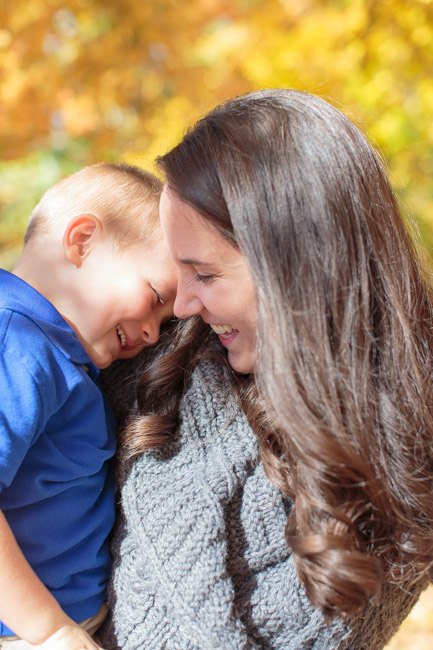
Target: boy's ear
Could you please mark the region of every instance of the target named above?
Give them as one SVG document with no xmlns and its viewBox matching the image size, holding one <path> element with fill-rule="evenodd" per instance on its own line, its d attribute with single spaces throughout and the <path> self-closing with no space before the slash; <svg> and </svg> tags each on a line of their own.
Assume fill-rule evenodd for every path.
<svg viewBox="0 0 433 650">
<path fill-rule="evenodd" d="M 73 218 L 68 224 L 64 232 L 63 243 L 65 253 L 67 260 L 79 268 L 84 260 L 90 252 L 93 244 L 97 236 L 102 230 L 102 225 L 99 219 L 94 214 L 82 214 Z"/>
</svg>

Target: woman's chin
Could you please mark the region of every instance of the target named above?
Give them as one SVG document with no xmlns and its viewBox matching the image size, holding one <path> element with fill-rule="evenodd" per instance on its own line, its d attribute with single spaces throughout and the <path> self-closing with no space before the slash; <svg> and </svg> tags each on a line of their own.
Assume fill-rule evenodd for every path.
<svg viewBox="0 0 433 650">
<path fill-rule="evenodd" d="M 254 370 L 256 353 L 249 352 L 239 353 L 235 353 L 230 350 L 228 352 L 228 361 L 232 369 L 237 372 L 241 374 L 251 374 Z"/>
</svg>

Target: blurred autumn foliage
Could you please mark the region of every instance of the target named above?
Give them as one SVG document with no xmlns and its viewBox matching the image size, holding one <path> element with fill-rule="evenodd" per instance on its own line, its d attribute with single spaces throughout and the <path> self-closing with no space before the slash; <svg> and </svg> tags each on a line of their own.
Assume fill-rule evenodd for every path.
<svg viewBox="0 0 433 650">
<path fill-rule="evenodd" d="M 408 213 L 415 216 L 427 248 L 433 248 L 433 0 L 68 0 L 0 0 L 0 265 L 10 269 L 18 255 L 27 217 L 45 189 L 64 175 L 84 165 L 102 160 L 127 161 L 151 168 L 154 157 L 176 143 L 187 126 L 220 100 L 262 87 L 287 86 L 314 92 L 334 102 L 362 126 L 387 160 L 394 185 Z M 425 647 L 404 640 L 398 635 L 392 648 Z M 433 605 L 431 593 L 426 592 L 425 601 Z"/>
<path fill-rule="evenodd" d="M 0 263 L 10 267 L 19 251 L 22 234 L 29 212 L 44 190 L 61 176 L 81 166 L 100 160 L 125 160 L 151 168 L 153 158 L 177 141 L 187 126 L 210 107 L 225 98 L 265 86 L 286 86 L 309 90 L 333 101 L 366 129 L 390 165 L 394 184 L 409 211 L 416 216 L 427 245 L 433 245 L 431 230 L 433 191 L 433 0 L 179 0 L 0 0 Z"/>
</svg>

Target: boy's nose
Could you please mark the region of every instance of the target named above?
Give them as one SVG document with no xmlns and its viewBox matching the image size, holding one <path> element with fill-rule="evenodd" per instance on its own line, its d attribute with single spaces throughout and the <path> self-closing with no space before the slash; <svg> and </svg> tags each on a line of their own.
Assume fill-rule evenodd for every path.
<svg viewBox="0 0 433 650">
<path fill-rule="evenodd" d="M 160 323 L 154 319 L 152 320 L 147 320 L 143 323 L 142 327 L 144 339 L 146 345 L 151 345 L 157 342 L 159 337 L 160 331 Z"/>
</svg>

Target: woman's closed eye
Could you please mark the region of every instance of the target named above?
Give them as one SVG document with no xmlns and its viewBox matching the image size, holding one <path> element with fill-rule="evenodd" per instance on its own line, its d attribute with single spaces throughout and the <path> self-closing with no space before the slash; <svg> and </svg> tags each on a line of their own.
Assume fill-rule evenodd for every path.
<svg viewBox="0 0 433 650">
<path fill-rule="evenodd" d="M 199 282 L 205 283 L 210 282 L 215 278 L 215 275 L 209 274 L 201 274 L 197 272 L 195 276 L 195 279 Z"/>
</svg>

